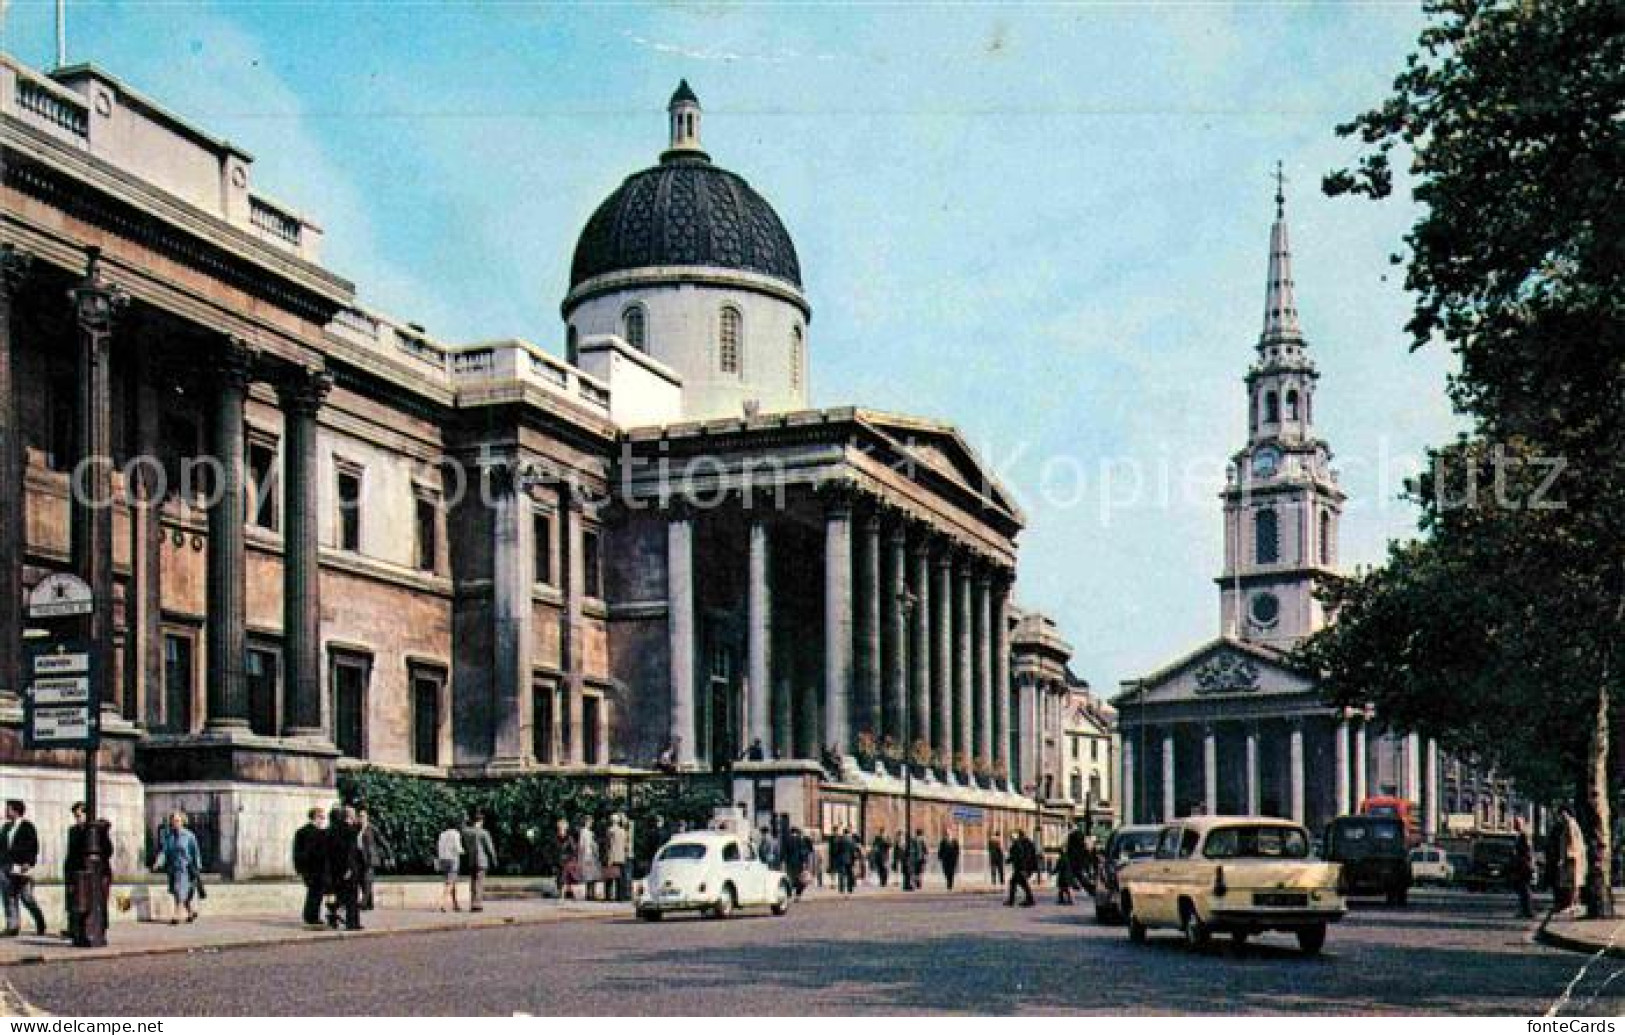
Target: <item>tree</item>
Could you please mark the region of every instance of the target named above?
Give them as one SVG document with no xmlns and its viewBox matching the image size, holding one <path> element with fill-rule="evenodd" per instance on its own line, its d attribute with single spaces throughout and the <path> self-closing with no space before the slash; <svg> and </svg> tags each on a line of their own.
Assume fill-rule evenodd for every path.
<svg viewBox="0 0 1625 1035">
<path fill-rule="evenodd" d="M 1328 685 L 1348 699 L 1362 677 L 1396 722 L 1450 729 L 1445 742 L 1504 760 L 1539 788 L 1579 793 L 1593 861 L 1588 898 L 1593 915 L 1612 915 L 1610 751 L 1625 629 L 1625 209 L 1625 9 L 1615 0 L 1432 0 L 1423 6 L 1428 22 L 1385 102 L 1337 129 L 1365 146 L 1357 166 L 1327 176 L 1326 193 L 1385 198 L 1392 192 L 1394 156 L 1409 153 L 1414 195 L 1426 208 L 1405 239 L 1406 285 L 1415 294 L 1411 348 L 1447 344 L 1460 360 L 1449 390 L 1456 407 L 1474 420 L 1473 437 L 1433 453 L 1435 473 L 1415 486 L 1424 540 L 1392 549 L 1386 568 L 1329 591 L 1339 621 L 1304 650 L 1307 659 L 1326 666 Z M 1496 457 L 1517 459 L 1516 491 L 1453 499 L 1440 491 L 1465 488 L 1471 478 L 1512 477 Z M 1538 737 L 1519 738 L 1513 725 L 1527 717 Z"/>
</svg>

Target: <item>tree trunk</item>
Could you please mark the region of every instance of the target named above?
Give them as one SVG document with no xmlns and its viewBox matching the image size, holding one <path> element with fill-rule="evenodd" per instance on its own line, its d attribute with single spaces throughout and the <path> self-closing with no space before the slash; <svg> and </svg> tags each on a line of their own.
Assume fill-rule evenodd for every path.
<svg viewBox="0 0 1625 1035">
<path fill-rule="evenodd" d="M 1605 656 L 1596 701 L 1595 723 L 1589 745 L 1586 771 L 1585 796 L 1591 831 L 1586 892 L 1587 914 L 1589 918 L 1612 918 L 1614 914 L 1612 888 L 1612 836 L 1610 763 L 1610 659 Z"/>
</svg>

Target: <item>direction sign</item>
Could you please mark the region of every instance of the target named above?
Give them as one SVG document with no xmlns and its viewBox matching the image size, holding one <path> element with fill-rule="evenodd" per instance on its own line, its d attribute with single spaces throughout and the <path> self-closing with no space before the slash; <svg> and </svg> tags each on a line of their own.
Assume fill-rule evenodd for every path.
<svg viewBox="0 0 1625 1035">
<path fill-rule="evenodd" d="M 96 688 L 98 675 L 87 640 L 81 637 L 60 637 L 27 643 L 26 671 L 28 678 L 24 696 L 25 746 L 30 749 L 95 748 L 99 742 L 100 707 Z"/>
<path fill-rule="evenodd" d="M 94 596 L 89 585 L 78 576 L 66 573 L 52 573 L 41 580 L 30 593 L 28 605 L 29 617 L 33 619 L 46 619 L 90 615 L 94 608 Z"/>
</svg>

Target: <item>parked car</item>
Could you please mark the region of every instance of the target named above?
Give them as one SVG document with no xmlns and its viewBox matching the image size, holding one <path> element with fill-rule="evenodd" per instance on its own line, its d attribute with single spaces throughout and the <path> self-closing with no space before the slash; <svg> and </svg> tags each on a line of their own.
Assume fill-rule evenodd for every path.
<svg viewBox="0 0 1625 1035">
<path fill-rule="evenodd" d="M 1152 929 L 1179 929 L 1192 948 L 1206 948 L 1215 933 L 1228 933 L 1238 946 L 1254 935 L 1268 931 L 1292 932 L 1305 954 L 1318 953 L 1324 945 L 1328 925 L 1343 918 L 1346 908 L 1338 887 L 1340 867 L 1312 858 L 1308 830 L 1288 821 L 1256 817 L 1195 817 L 1163 826 L 1154 857 L 1130 863 L 1117 874 L 1121 887 L 1119 907 L 1127 919 L 1130 940 L 1143 943 Z"/>
<path fill-rule="evenodd" d="M 1471 869 L 1471 859 L 1470 854 L 1466 853 L 1451 852 L 1446 855 L 1451 871 L 1451 884 L 1456 885 L 1464 885 Z"/>
<path fill-rule="evenodd" d="M 1468 870 L 1464 883 L 1469 890 L 1477 892 L 1491 890 L 1510 890 L 1512 886 L 1512 865 L 1514 858 L 1516 838 L 1510 835 L 1482 835 L 1473 842 Z"/>
<path fill-rule="evenodd" d="M 1324 859 L 1342 865 L 1340 891 L 1347 897 L 1382 896 L 1390 905 L 1401 906 L 1406 904 L 1413 877 L 1406 842 L 1406 830 L 1403 821 L 1397 818 L 1364 815 L 1338 817 L 1328 824 L 1325 839 Z"/>
<path fill-rule="evenodd" d="M 790 909 L 791 889 L 788 877 L 759 860 L 748 838 L 724 831 L 707 831 L 681 834 L 669 840 L 657 853 L 643 887 L 642 896 L 634 903 L 638 918 L 656 922 L 669 912 L 698 911 L 720 920 L 743 908 L 767 906 L 774 915 L 784 915 Z"/>
<path fill-rule="evenodd" d="M 1410 851 L 1410 864 L 1413 883 L 1447 885 L 1451 882 L 1453 874 L 1452 865 L 1448 856 L 1442 849 L 1428 844 Z"/>
<path fill-rule="evenodd" d="M 1131 862 L 1154 856 L 1161 826 L 1152 825 L 1121 826 L 1110 834 L 1101 853 L 1100 874 L 1095 890 L 1095 914 L 1098 922 L 1106 924 L 1122 924 L 1124 918 L 1119 906 L 1119 894 L 1118 871 Z"/>
</svg>

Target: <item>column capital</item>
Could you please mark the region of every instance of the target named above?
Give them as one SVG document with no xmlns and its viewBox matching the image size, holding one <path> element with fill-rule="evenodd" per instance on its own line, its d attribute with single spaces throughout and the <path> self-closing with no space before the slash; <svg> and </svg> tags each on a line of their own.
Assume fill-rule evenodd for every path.
<svg viewBox="0 0 1625 1035">
<path fill-rule="evenodd" d="M 14 293 L 31 275 L 34 262 L 34 255 L 9 243 L 0 244 L 0 290 L 9 296 Z"/>
<path fill-rule="evenodd" d="M 334 385 L 333 375 L 324 368 L 301 368 L 292 369 L 282 375 L 275 383 L 279 400 L 285 413 L 309 417 L 317 414 Z"/>
<path fill-rule="evenodd" d="M 85 272 L 79 283 L 67 293 L 73 303 L 76 324 L 82 333 L 104 335 L 110 333 L 119 314 L 130 302 L 129 294 L 102 276 L 100 265 L 100 248 L 93 246 L 86 249 L 86 263 Z"/>
<path fill-rule="evenodd" d="M 259 351 L 239 336 L 229 335 L 224 338 L 220 349 L 213 358 L 212 370 L 224 382 L 224 386 L 244 391 L 255 378 L 255 370 L 259 357 Z"/>
<path fill-rule="evenodd" d="M 854 481 L 848 478 L 833 478 L 820 482 L 815 488 L 815 494 L 824 506 L 827 516 L 850 517 L 855 506 L 862 495 Z"/>
</svg>

